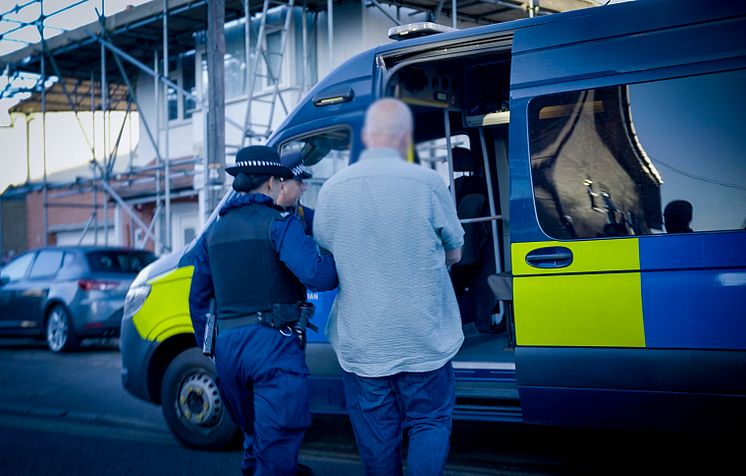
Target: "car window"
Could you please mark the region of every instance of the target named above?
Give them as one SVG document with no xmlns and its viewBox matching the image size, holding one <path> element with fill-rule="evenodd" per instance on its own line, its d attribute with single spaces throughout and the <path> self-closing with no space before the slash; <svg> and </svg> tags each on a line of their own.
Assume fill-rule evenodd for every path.
<svg viewBox="0 0 746 476">
<path fill-rule="evenodd" d="M 29 273 L 29 278 L 32 279 L 46 278 L 55 276 L 60 268 L 62 261 L 63 253 L 60 251 L 44 250 L 39 253 L 33 264 Z"/>
<path fill-rule="evenodd" d="M 130 274 L 139 272 L 146 266 L 155 260 L 155 254 L 144 251 L 96 251 L 87 253 L 86 257 L 88 261 L 91 271 L 96 272 L 126 273 Z"/>
<path fill-rule="evenodd" d="M 74 252 L 66 252 L 64 256 L 61 269 L 57 275 L 57 279 L 72 279 L 80 277 L 85 271 L 85 265 L 81 261 L 79 255 Z"/>
<path fill-rule="evenodd" d="M 25 275 L 34 256 L 34 253 L 29 253 L 19 257 L 7 265 L 0 273 L 0 280 L 3 282 L 14 282 L 22 279 Z"/>
</svg>

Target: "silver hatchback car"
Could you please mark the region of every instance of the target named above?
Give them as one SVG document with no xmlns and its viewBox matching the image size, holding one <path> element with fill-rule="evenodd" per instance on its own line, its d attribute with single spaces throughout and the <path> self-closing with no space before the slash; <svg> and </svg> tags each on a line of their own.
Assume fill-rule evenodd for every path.
<svg viewBox="0 0 746 476">
<path fill-rule="evenodd" d="M 76 247 L 49 247 L 26 252 L 11 262 L 0 271 L 0 336 L 33 336 L 44 337 L 50 349 L 55 352 L 76 350 L 83 338 L 117 336 L 119 332 L 125 296 L 132 281 L 140 270 L 157 258 L 149 251 L 123 248 L 80 246 Z"/>
</svg>

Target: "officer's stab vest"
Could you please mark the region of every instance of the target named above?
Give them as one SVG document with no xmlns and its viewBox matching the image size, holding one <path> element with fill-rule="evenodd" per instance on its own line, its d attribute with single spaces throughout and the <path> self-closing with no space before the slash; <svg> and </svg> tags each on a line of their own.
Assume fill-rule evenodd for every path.
<svg viewBox="0 0 746 476">
<path fill-rule="evenodd" d="M 271 240 L 271 226 L 274 219 L 282 216 L 280 211 L 268 205 L 258 203 L 244 206 L 230 210 L 217 221 L 207 239 L 207 247 L 215 292 L 219 319 L 228 319 L 242 317 L 258 312 L 270 311 L 274 303 L 296 303 L 306 298 L 305 288 L 294 274 L 281 262 L 274 249 Z"/>
</svg>

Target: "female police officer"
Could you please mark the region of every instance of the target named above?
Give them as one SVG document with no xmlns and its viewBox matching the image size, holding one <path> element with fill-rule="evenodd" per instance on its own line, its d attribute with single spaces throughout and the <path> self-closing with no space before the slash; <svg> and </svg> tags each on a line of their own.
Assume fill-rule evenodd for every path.
<svg viewBox="0 0 746 476">
<path fill-rule="evenodd" d="M 304 351 L 292 324 L 298 317 L 298 303 L 305 301 L 306 288 L 319 291 L 332 289 L 338 285 L 333 256 L 321 252 L 294 216 L 276 204 L 281 182 L 294 178 L 291 170 L 282 166 L 276 150 L 263 146 L 250 146 L 238 151 L 235 166 L 226 168 L 226 172 L 235 177 L 233 187 L 238 193 L 221 208 L 218 219 L 200 239 L 195 248 L 194 267 L 189 299 L 190 311 L 198 342 L 202 345 L 205 318 L 211 298 L 216 302 L 218 331 L 215 348 L 215 358 L 220 392 L 231 416 L 249 438 L 253 436 L 253 445 L 246 445 L 242 470 L 244 474 L 267 475 L 294 475 L 302 437 L 310 422 L 307 375 Z"/>
</svg>

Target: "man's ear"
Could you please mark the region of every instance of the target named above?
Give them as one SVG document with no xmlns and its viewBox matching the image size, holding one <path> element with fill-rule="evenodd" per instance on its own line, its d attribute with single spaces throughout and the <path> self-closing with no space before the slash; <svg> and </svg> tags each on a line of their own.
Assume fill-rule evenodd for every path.
<svg viewBox="0 0 746 476">
<path fill-rule="evenodd" d="M 361 138 L 363 145 L 367 148 L 369 147 L 370 139 L 370 137 L 367 128 L 364 127 L 361 132 Z"/>
</svg>

